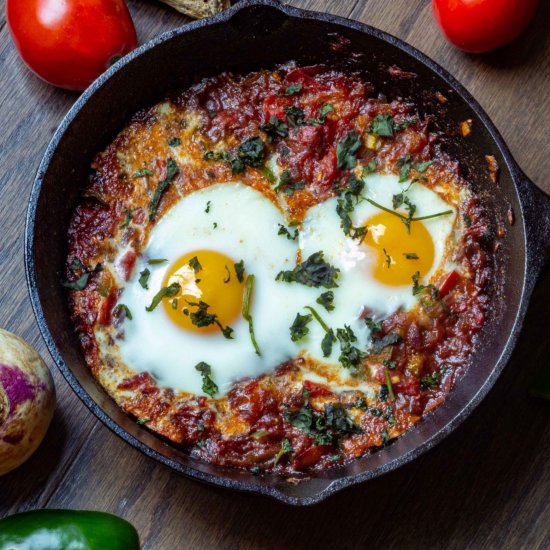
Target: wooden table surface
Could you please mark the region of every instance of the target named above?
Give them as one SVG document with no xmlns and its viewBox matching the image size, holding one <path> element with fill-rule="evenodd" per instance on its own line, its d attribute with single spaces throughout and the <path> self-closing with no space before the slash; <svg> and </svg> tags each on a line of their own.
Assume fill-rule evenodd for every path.
<svg viewBox="0 0 550 550">
<path fill-rule="evenodd" d="M 48 86 L 29 72 L 18 58 L 6 27 L 3 2 L 0 8 L 0 297 L 0 326 L 18 333 L 38 348 L 51 368 L 57 385 L 58 403 L 54 421 L 42 446 L 24 466 L 0 479 L 0 516 L 40 507 L 86 508 L 109 511 L 129 519 L 138 529 L 145 549 L 213 548 L 376 547 L 393 548 L 550 548 L 550 403 L 530 397 L 528 389 L 538 368 L 550 362 L 550 274 L 541 277 L 530 306 L 525 327 L 513 357 L 494 389 L 469 419 L 435 449 L 400 470 L 344 492 L 310 509 L 294 509 L 264 498 L 228 492 L 185 479 L 138 453 L 103 426 L 77 399 L 51 361 L 38 331 L 27 295 L 23 262 L 23 229 L 28 196 L 40 158 L 58 123 L 78 95 Z M 292 5 L 335 13 L 368 23 L 406 40 L 439 62 L 465 85 L 492 117 L 524 171 L 540 186 L 550 192 L 550 2 L 545 1 L 528 32 L 511 46 L 486 56 L 470 56 L 457 51 L 442 38 L 434 24 L 429 0 L 292 0 Z M 187 18 L 152 0 L 129 0 L 141 42 L 187 22 Z"/>
</svg>

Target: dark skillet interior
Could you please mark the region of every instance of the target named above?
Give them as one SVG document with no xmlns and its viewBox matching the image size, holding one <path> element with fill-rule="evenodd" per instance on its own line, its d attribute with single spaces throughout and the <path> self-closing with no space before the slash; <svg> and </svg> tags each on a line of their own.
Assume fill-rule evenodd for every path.
<svg viewBox="0 0 550 550">
<path fill-rule="evenodd" d="M 464 90 L 453 90 L 454 81 L 438 67 L 436 73 L 415 50 L 371 28 L 324 15 L 316 15 L 289 8 L 280 9 L 272 0 L 242 3 L 209 23 L 200 22 L 160 37 L 122 61 L 81 98 L 56 133 L 39 170 L 28 212 L 26 254 L 30 293 L 40 326 L 54 359 L 71 385 L 92 411 L 125 440 L 161 462 L 191 477 L 226 487 L 267 494 L 293 504 L 309 504 L 320 500 L 338 489 L 391 470 L 429 448 L 458 425 L 493 384 L 513 346 L 531 285 L 526 281 L 527 265 L 522 203 L 531 192 L 518 177 L 517 168 L 492 125 L 471 98 L 460 97 Z M 506 301 L 498 301 L 498 312 L 487 320 L 473 364 L 445 404 L 416 428 L 379 452 L 295 485 L 275 477 L 255 477 L 250 474 L 227 470 L 197 461 L 143 429 L 118 409 L 93 379 L 84 362 L 68 316 L 67 297 L 58 280 L 66 254 L 66 234 L 69 218 L 86 181 L 92 157 L 112 140 L 136 111 L 165 97 L 170 90 L 186 87 L 201 77 L 229 70 L 243 72 L 276 65 L 293 59 L 300 64 L 330 63 L 367 71 L 372 84 L 389 97 L 413 98 L 422 112 L 431 115 L 434 126 L 447 131 L 449 152 L 460 160 L 466 176 L 498 220 L 505 220 L 508 207 L 513 206 L 517 221 L 503 239 L 497 268 L 502 274 Z M 498 193 L 487 177 L 486 154 L 493 154 L 502 168 Z M 387 67 L 394 65 L 418 75 L 415 79 L 391 79 Z M 467 140 L 458 135 L 458 121 L 473 118 L 473 133 Z M 449 100 L 442 106 L 433 95 L 438 90 Z"/>
</svg>

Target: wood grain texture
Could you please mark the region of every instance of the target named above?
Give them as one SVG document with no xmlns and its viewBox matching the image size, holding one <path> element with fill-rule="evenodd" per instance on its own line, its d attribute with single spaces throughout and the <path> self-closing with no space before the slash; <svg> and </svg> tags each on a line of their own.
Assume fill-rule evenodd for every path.
<svg viewBox="0 0 550 550">
<path fill-rule="evenodd" d="M 475 413 L 445 441 L 422 458 L 393 473 L 335 496 L 331 500 L 309 509 L 293 509 L 267 499 L 226 492 L 189 481 L 147 459 L 114 436 L 84 408 L 52 365 L 59 398 L 54 423 L 44 444 L 25 466 L 0 479 L 0 516 L 40 506 L 87 508 L 111 511 L 129 519 L 138 527 L 145 549 L 199 548 L 358 548 L 550 548 L 550 405 L 530 397 L 527 390 L 538 368 L 550 360 L 548 329 L 550 322 L 550 274 L 545 275 L 537 287 L 518 346 L 502 377 Z M 514 44 L 487 56 L 471 56 L 457 51 L 442 38 L 432 20 L 429 0 L 292 0 L 292 5 L 348 16 L 380 28 L 411 43 L 445 67 L 465 85 L 492 117 L 524 171 L 542 187 L 550 191 L 550 153 L 547 140 L 550 123 L 550 2 L 544 2 L 531 29 Z M 26 203 L 36 168 L 54 129 L 77 96 L 45 85 L 26 69 L 16 55 L 3 22 L 3 3 L 0 12 L 0 118 L 3 122 L 0 145 L 0 325 L 25 337 L 49 360 L 35 324 L 25 288 L 22 241 Z M 188 21 L 185 17 L 151 0 L 133 0 L 129 2 L 141 42 Z"/>
</svg>

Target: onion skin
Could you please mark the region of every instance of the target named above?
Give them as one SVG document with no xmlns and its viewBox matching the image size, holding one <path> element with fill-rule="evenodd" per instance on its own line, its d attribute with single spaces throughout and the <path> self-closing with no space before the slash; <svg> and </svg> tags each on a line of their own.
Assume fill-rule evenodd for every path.
<svg viewBox="0 0 550 550">
<path fill-rule="evenodd" d="M 55 406 L 55 389 L 53 379 L 47 366 L 36 350 L 22 339 L 11 333 L 0 329 L 0 476 L 16 468 L 29 458 L 41 443 L 51 422 Z"/>
</svg>

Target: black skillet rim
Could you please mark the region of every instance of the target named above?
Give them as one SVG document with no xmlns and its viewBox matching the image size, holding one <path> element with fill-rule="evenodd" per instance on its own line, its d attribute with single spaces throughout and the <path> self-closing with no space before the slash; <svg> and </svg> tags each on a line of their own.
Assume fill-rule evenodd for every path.
<svg viewBox="0 0 550 550">
<path fill-rule="evenodd" d="M 110 429 L 125 441 L 149 457 L 190 478 L 223 488 L 269 496 L 287 504 L 303 506 L 315 504 L 345 488 L 379 476 L 403 465 L 423 454 L 454 430 L 473 410 L 481 401 L 497 380 L 508 360 L 516 342 L 526 311 L 529 295 L 537 276 L 529 267 L 525 253 L 525 274 L 522 284 L 520 304 L 510 334 L 499 359 L 484 383 L 464 407 L 442 428 L 416 448 L 375 469 L 334 480 L 321 491 L 306 497 L 298 497 L 285 494 L 276 487 L 261 483 L 261 476 L 257 483 L 235 480 L 203 472 L 162 455 L 133 436 L 109 416 L 81 385 L 61 355 L 54 341 L 43 313 L 37 287 L 34 257 L 35 216 L 44 176 L 62 137 L 80 110 L 94 93 L 115 73 L 144 52 L 174 37 L 217 23 L 226 23 L 238 12 L 257 6 L 265 6 L 277 9 L 290 17 L 301 19 L 314 19 L 366 33 L 383 42 L 391 44 L 423 64 L 447 83 L 464 100 L 480 119 L 503 157 L 519 197 L 522 209 L 520 221 L 524 221 L 523 202 L 526 189 L 525 180 L 499 132 L 477 101 L 472 96 L 452 75 L 420 51 L 398 38 L 365 24 L 334 15 L 304 10 L 280 4 L 279 0 L 242 0 L 238 4 L 216 16 L 193 22 L 162 34 L 145 43 L 117 62 L 94 82 L 78 99 L 65 116 L 48 145 L 37 172 L 30 195 L 25 227 L 25 268 L 30 299 L 41 334 L 54 361 L 68 383 L 88 409 Z"/>
</svg>

